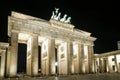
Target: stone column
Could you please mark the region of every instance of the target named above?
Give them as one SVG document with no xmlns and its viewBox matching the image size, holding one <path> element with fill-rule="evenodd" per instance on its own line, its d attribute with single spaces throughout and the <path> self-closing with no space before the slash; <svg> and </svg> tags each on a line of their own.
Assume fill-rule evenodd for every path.
<svg viewBox="0 0 120 80">
<path fill-rule="evenodd" d="M 78 44 L 78 56 L 79 68 L 79 73 L 82 73 L 82 45 L 80 44 Z"/>
<path fill-rule="evenodd" d="M 49 59 L 49 63 L 50 67 L 49 65 L 50 69 L 49 72 L 50 70 L 50 75 L 56 74 L 55 73 L 56 68 L 55 65 L 55 40 L 53 39 L 49 39 L 48 42 L 48 51 Z"/>
<path fill-rule="evenodd" d="M 42 43 L 41 57 L 41 59 L 42 63 L 41 61 L 42 67 L 41 65 L 42 70 L 42 74 L 47 75 L 51 75 L 55 74 L 55 40 L 53 39 L 46 39 L 48 40 L 44 40 L 46 41 Z"/>
<path fill-rule="evenodd" d="M 4 50 L 3 49 L 1 56 L 0 57 L 1 57 L 0 61 L 1 59 L 0 64 L 0 77 L 4 77 L 5 75 L 5 64 L 6 60 L 5 62 L 6 51 Z"/>
<path fill-rule="evenodd" d="M 117 60 L 116 56 L 118 55 L 114 55 L 115 63 L 116 68 L 116 72 L 118 72 L 118 69 Z"/>
<path fill-rule="evenodd" d="M 66 55 L 67 59 L 67 70 L 68 68 L 67 74 L 71 74 L 72 72 L 72 67 L 73 55 L 73 43 L 71 42 L 67 42 L 67 48 L 66 52 L 67 56 Z"/>
<path fill-rule="evenodd" d="M 7 59 L 11 61 L 8 61 L 11 63 L 8 65 L 9 67 L 9 74 L 8 72 L 10 78 L 11 77 L 15 77 L 17 73 L 17 61 L 18 55 L 17 57 L 18 53 L 18 33 L 16 32 L 12 32 L 11 35 L 11 45 L 9 49 L 10 51 L 9 55 L 10 54 L 8 57 L 11 57 Z"/>
<path fill-rule="evenodd" d="M 89 73 L 89 58 L 90 60 L 89 56 L 89 52 L 88 45 L 84 45 L 84 60 L 83 69 L 85 67 L 84 73 Z M 85 48 L 85 46 L 86 46 L 86 47 Z"/>
<path fill-rule="evenodd" d="M 111 66 L 109 61 L 109 57 L 107 55 L 107 62 L 108 72 L 112 72 Z"/>
<path fill-rule="evenodd" d="M 91 46 L 91 56 L 92 54 L 91 59 L 91 63 L 92 61 L 91 67 L 91 69 L 92 67 L 91 72 L 94 73 L 94 49 L 92 45 Z"/>
<path fill-rule="evenodd" d="M 92 73 L 94 72 L 94 57 L 93 52 L 94 54 L 93 47 L 94 46 L 89 45 L 88 48 L 88 62 L 89 66 L 88 64 L 89 68 L 89 72 Z"/>
<path fill-rule="evenodd" d="M 33 66 L 31 67 L 32 69 L 32 76 L 37 76 L 38 74 L 38 36 L 34 35 L 33 37 L 32 35 L 32 42 L 31 47 L 32 45 L 31 49 L 32 47 L 32 52 L 31 50 L 32 54 L 31 53 L 32 61 L 31 59 L 32 63 L 31 65 Z"/>
<path fill-rule="evenodd" d="M 108 70 L 108 56 L 105 57 L 106 62 L 105 67 L 106 65 L 105 69 L 106 67 L 106 72 L 110 72 Z"/>
<path fill-rule="evenodd" d="M 10 53 L 10 47 L 8 47 L 7 57 L 6 70 L 6 77 L 9 77 L 10 67 L 10 59 L 11 61 L 10 55 L 11 51 Z"/>
<path fill-rule="evenodd" d="M 66 55 L 67 57 L 66 52 L 66 43 L 64 42 L 62 43 L 58 46 L 58 63 L 59 69 L 58 67 L 59 71 L 58 69 L 60 75 L 63 74 L 61 75 L 66 74 L 67 74 L 67 60 Z"/>
<path fill-rule="evenodd" d="M 106 65 L 107 69 L 107 72 L 109 72 L 109 63 L 108 56 L 106 56 L 106 61 L 107 67 Z"/>
<path fill-rule="evenodd" d="M 104 71 L 104 58 L 101 58 L 102 67 L 101 65 L 102 69 L 101 73 L 105 72 Z"/>
<path fill-rule="evenodd" d="M 99 59 L 99 73 L 103 72 L 102 71 L 102 61 L 100 57 Z"/>
<path fill-rule="evenodd" d="M 48 57 L 49 59 L 48 54 L 48 40 L 46 40 L 42 43 L 41 48 L 41 73 L 44 75 L 48 75 L 49 73 L 49 62 Z"/>
<path fill-rule="evenodd" d="M 27 44 L 27 74 L 31 76 L 37 76 L 38 74 L 38 36 L 34 35 L 30 37 Z"/>
<path fill-rule="evenodd" d="M 96 61 L 97 61 L 95 56 L 94 58 L 94 72 L 97 73 L 97 66 Z"/>
<path fill-rule="evenodd" d="M 74 53 L 73 57 L 74 69 L 74 73 L 80 73 L 81 71 L 80 72 L 81 65 L 79 64 L 83 63 L 81 61 L 81 45 L 78 43 L 75 44 L 76 47 L 72 48 L 77 50 L 73 50 L 74 52 L 72 53 Z M 75 51 L 76 51 L 76 52 L 75 53 Z"/>
<path fill-rule="evenodd" d="M 31 62 L 32 64 L 31 60 L 31 56 L 32 58 L 31 53 L 31 45 L 32 41 L 31 43 L 31 38 L 30 36 L 27 42 L 27 50 L 26 63 L 26 73 L 27 75 L 31 75 Z"/>
<path fill-rule="evenodd" d="M 80 73 L 84 73 L 83 69 L 84 59 L 84 48 L 83 44 L 80 44 L 81 51 L 80 56 Z"/>
<path fill-rule="evenodd" d="M 64 74 L 65 75 L 73 73 L 72 72 L 72 67 L 73 57 L 72 59 L 73 51 L 73 44 L 70 42 L 64 42 L 60 44 L 59 47 L 59 74 Z"/>
<path fill-rule="evenodd" d="M 96 68 L 97 70 L 96 65 L 96 58 L 93 54 L 94 58 L 93 56 L 93 60 L 94 64 L 93 62 L 94 70 L 93 72 L 96 73 Z"/>
</svg>

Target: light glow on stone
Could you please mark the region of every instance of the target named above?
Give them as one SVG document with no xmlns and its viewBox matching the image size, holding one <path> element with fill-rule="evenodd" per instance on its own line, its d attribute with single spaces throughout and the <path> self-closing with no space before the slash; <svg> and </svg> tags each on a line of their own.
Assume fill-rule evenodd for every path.
<svg viewBox="0 0 120 80">
<path fill-rule="evenodd" d="M 22 33 L 19 33 L 18 38 L 20 40 L 29 40 L 27 39 L 31 36 L 30 35 Z"/>
<path fill-rule="evenodd" d="M 116 55 L 117 61 L 118 62 L 120 63 L 120 55 Z"/>
<path fill-rule="evenodd" d="M 49 51 L 48 50 L 48 40 L 45 40 L 42 44 L 42 53 Z"/>
<path fill-rule="evenodd" d="M 109 56 L 109 62 L 111 65 L 115 65 L 115 61 L 112 61 L 112 59 L 115 59 L 114 56 Z"/>
<path fill-rule="evenodd" d="M 59 45 L 64 42 L 61 40 L 55 39 L 55 44 L 57 45 Z"/>
<path fill-rule="evenodd" d="M 38 42 L 40 43 L 46 40 L 46 38 L 41 36 L 38 37 Z"/>
<path fill-rule="evenodd" d="M 27 44 L 27 49 L 28 47 L 27 51 L 28 53 L 31 49 L 31 38 L 29 38 Z"/>
<path fill-rule="evenodd" d="M 73 52 L 75 53 L 73 53 L 75 56 L 78 52 L 78 45 L 73 45 Z"/>
<path fill-rule="evenodd" d="M 85 72 L 85 62 L 82 67 L 82 70 L 84 74 Z"/>
<path fill-rule="evenodd" d="M 10 72 L 11 76 L 14 76 L 16 73 L 16 64 L 12 64 L 10 67 Z"/>
<path fill-rule="evenodd" d="M 58 62 L 55 62 L 55 66 L 58 66 Z"/>
<path fill-rule="evenodd" d="M 84 55 L 87 56 L 88 54 L 88 49 L 87 45 L 84 45 Z"/>
</svg>

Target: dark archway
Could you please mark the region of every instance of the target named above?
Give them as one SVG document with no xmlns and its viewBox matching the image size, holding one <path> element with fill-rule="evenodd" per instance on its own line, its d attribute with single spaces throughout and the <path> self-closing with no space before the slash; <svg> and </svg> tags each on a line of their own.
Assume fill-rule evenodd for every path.
<svg viewBox="0 0 120 80">
<path fill-rule="evenodd" d="M 26 57 L 27 53 L 26 55 L 27 51 L 27 45 L 25 44 L 19 43 L 18 46 L 18 58 L 17 69 L 17 73 L 24 73 L 22 72 L 26 73 Z"/>
<path fill-rule="evenodd" d="M 41 73 L 41 46 L 38 46 L 38 72 Z"/>
<path fill-rule="evenodd" d="M 56 75 L 58 75 L 58 55 L 57 51 L 58 53 L 57 48 L 55 48 L 55 63 L 56 61 L 55 66 Z"/>
</svg>

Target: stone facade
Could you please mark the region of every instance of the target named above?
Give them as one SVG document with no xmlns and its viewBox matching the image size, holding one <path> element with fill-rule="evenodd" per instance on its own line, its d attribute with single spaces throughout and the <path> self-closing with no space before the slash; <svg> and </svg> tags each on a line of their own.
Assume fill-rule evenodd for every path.
<svg viewBox="0 0 120 80">
<path fill-rule="evenodd" d="M 95 62 L 95 72 L 97 73 L 101 73 L 110 72 L 108 73 L 116 72 L 120 72 L 120 50 L 116 50 L 116 51 L 107 52 L 102 54 L 95 54 L 95 58 L 94 56 Z"/>
<path fill-rule="evenodd" d="M 94 63 L 93 59 L 94 55 L 94 49 L 93 51 L 94 41 L 97 39 L 93 37 L 91 37 L 91 33 L 85 31 L 79 30 L 74 28 L 75 26 L 71 24 L 66 23 L 50 19 L 49 21 L 38 18 L 23 14 L 15 12 L 12 12 L 10 17 L 9 15 L 8 18 L 8 35 L 10 38 L 10 45 L 8 48 L 7 52 L 8 54 L 6 58 L 7 58 L 6 73 L 5 75 L 8 77 L 15 77 L 17 73 L 17 63 L 18 47 L 18 43 L 23 43 L 27 45 L 27 50 L 26 55 L 27 53 L 26 70 L 26 74 L 32 76 L 37 76 L 38 74 L 38 64 L 40 61 L 38 61 L 38 46 L 41 46 L 41 72 L 44 75 L 55 75 L 56 73 L 56 69 L 55 71 L 56 66 L 57 66 L 57 74 L 61 75 L 85 73 L 89 73 L 94 72 Z M 55 60 L 55 54 L 57 54 L 57 62 Z M 57 49 L 57 53 L 55 52 L 55 48 Z M 54 64 L 57 63 L 59 64 L 57 65 Z"/>
<path fill-rule="evenodd" d="M 7 58 L 8 52 L 7 52 L 9 44 L 7 43 L 0 42 L 0 77 L 4 77 L 6 73 L 6 72 Z"/>
</svg>

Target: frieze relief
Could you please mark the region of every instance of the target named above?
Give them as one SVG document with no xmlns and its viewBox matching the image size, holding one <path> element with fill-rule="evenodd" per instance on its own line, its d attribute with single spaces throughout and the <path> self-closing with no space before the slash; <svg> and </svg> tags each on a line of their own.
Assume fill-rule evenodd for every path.
<svg viewBox="0 0 120 80">
<path fill-rule="evenodd" d="M 62 59 L 65 57 L 64 53 L 61 53 L 60 56 L 61 60 Z"/>
<path fill-rule="evenodd" d="M 47 52 L 43 52 L 45 53 L 41 53 L 43 54 L 43 58 L 47 57 Z"/>
</svg>

